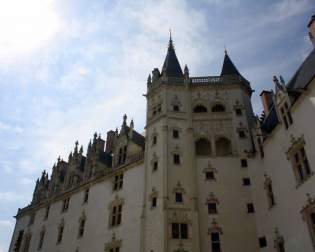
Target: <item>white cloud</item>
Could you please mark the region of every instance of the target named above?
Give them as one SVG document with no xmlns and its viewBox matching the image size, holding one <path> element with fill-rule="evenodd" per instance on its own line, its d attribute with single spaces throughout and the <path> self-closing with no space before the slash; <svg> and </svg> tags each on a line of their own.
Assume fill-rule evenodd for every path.
<svg viewBox="0 0 315 252">
<path fill-rule="evenodd" d="M 44 42 L 49 40 L 58 32 L 59 20 L 57 14 L 54 8 L 54 0 L 30 0 L 26 1 L 12 0 L 9 1 L 3 0 L 0 3 L 0 28 L 1 32 L 0 39 L 0 54 L 3 59 L 4 55 L 8 59 L 17 54 L 23 54 L 28 53 L 36 48 L 40 47 Z"/>
<path fill-rule="evenodd" d="M 15 203 L 24 204 L 28 201 L 30 200 L 28 194 L 24 192 L 15 192 L 11 191 L 3 192 L 0 191 L 0 201 L 4 204 L 11 203 Z"/>
<path fill-rule="evenodd" d="M 0 132 L 2 131 L 6 131 L 6 132 L 10 131 L 14 133 L 22 134 L 23 132 L 23 128 L 19 126 L 14 125 L 16 126 L 14 126 L 7 123 L 1 122 L 0 120 Z"/>
</svg>

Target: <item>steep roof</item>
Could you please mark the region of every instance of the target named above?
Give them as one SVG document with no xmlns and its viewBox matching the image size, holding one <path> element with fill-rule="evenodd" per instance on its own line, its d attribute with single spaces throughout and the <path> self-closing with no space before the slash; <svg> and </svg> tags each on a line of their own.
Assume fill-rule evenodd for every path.
<svg viewBox="0 0 315 252">
<path fill-rule="evenodd" d="M 183 77 L 183 73 L 181 67 L 177 58 L 173 44 L 172 38 L 170 37 L 167 54 L 162 68 L 162 74 L 164 73 L 167 75 L 165 76 L 176 77 Z"/>
<path fill-rule="evenodd" d="M 233 75 L 238 75 L 242 76 L 241 75 L 237 69 L 227 53 L 226 51 L 225 54 L 225 55 L 223 64 L 221 74 L 221 76 L 226 75 L 230 75 L 235 74 Z"/>
<path fill-rule="evenodd" d="M 311 81 L 315 76 L 315 47 L 310 54 L 307 57 L 294 75 L 287 85 L 288 92 L 293 91 L 300 91 L 306 87 Z"/>
<path fill-rule="evenodd" d="M 291 99 L 293 103 L 295 102 L 302 92 L 312 80 L 315 76 L 315 47 L 301 65 L 291 79 L 287 85 L 287 90 Z M 279 121 L 276 111 L 273 105 L 265 119 L 262 123 L 261 127 L 264 132 L 269 133 L 275 128 Z"/>
</svg>

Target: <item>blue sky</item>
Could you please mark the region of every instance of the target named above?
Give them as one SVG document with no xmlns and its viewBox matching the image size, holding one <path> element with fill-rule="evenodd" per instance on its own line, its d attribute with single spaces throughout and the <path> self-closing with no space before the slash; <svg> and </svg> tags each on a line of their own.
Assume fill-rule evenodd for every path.
<svg viewBox="0 0 315 252">
<path fill-rule="evenodd" d="M 311 15 L 315 13 L 315 4 L 313 0 L 266 0 L 262 1 L 242 0 L 160 0 L 115 1 L 105 0 L 30 0 L 26 1 L 12 0 L 0 0 L 0 137 L 1 141 L 0 152 L 0 252 L 7 251 L 15 223 L 12 217 L 17 212 L 17 208 L 27 205 L 31 199 L 35 181 L 43 169 L 50 170 L 59 155 L 66 160 L 76 140 L 85 146 L 95 131 L 105 135 L 107 131 L 121 125 L 123 113 L 134 119 L 137 130 L 143 132 L 145 120 L 145 100 L 142 95 L 145 91 L 147 77 L 154 67 L 161 67 L 165 57 L 169 33 L 171 28 L 178 58 L 182 66 L 188 65 L 191 76 L 206 75 L 219 75 L 223 60 L 225 45 L 238 70 L 251 82 L 252 88 L 256 91 L 253 96 L 253 105 L 256 113 L 260 113 L 261 108 L 259 96 L 260 90 L 273 88 L 272 78 L 273 74 L 281 74 L 287 82 L 312 48 L 308 38 L 306 25 Z"/>
</svg>

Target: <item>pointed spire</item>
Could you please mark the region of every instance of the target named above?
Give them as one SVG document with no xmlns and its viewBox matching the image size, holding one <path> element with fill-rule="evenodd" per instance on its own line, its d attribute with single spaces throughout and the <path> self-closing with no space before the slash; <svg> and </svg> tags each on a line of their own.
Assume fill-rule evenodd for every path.
<svg viewBox="0 0 315 252">
<path fill-rule="evenodd" d="M 232 61 L 229 56 L 226 49 L 225 50 L 225 55 L 223 64 L 222 69 L 221 76 L 226 75 L 240 75 L 239 71 L 237 69 Z"/>
<path fill-rule="evenodd" d="M 171 34 L 171 30 L 170 32 L 170 36 L 167 54 L 162 68 L 162 74 L 165 74 L 166 76 L 175 77 L 183 77 L 183 73 L 176 55 L 175 51 Z"/>
<path fill-rule="evenodd" d="M 281 90 L 282 90 L 282 87 L 277 77 L 275 76 L 273 76 L 273 83 L 274 81 L 276 91 Z"/>
<path fill-rule="evenodd" d="M 75 143 L 74 153 L 78 153 L 78 143 L 79 145 L 78 139 Z"/>
<path fill-rule="evenodd" d="M 81 145 L 79 152 L 82 156 L 83 153 L 83 145 Z"/>
<path fill-rule="evenodd" d="M 134 123 L 133 118 L 130 123 L 130 128 L 133 129 L 134 127 Z"/>
<path fill-rule="evenodd" d="M 151 74 L 150 73 L 147 79 L 147 85 L 150 85 L 152 82 L 151 78 Z"/>
<path fill-rule="evenodd" d="M 123 119 L 123 126 L 126 126 L 127 125 L 126 120 L 127 120 L 127 116 L 128 115 L 124 114 Z"/>
<path fill-rule="evenodd" d="M 187 66 L 187 64 L 185 64 L 184 70 L 184 74 L 185 76 L 189 76 L 189 70 Z"/>
</svg>

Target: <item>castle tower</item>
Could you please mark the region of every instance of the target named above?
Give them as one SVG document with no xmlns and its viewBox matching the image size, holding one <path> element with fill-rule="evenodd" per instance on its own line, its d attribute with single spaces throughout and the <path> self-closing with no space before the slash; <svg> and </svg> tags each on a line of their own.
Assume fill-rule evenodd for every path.
<svg viewBox="0 0 315 252">
<path fill-rule="evenodd" d="M 208 251 L 212 245 L 212 251 L 244 251 L 252 252 L 258 250 L 253 213 L 254 209 L 251 198 L 250 189 L 246 188 L 250 183 L 247 170 L 248 162 L 247 158 L 254 151 L 250 129 L 254 119 L 250 99 L 252 92 L 250 83 L 239 73 L 226 51 L 221 76 L 190 77 L 187 65 L 183 73 L 175 52 L 172 38 L 170 38 L 167 53 L 161 73 L 156 67 L 147 81 L 147 106 L 145 163 L 146 167 L 145 182 L 145 199 L 143 221 L 143 252 L 162 251 Z"/>
</svg>

